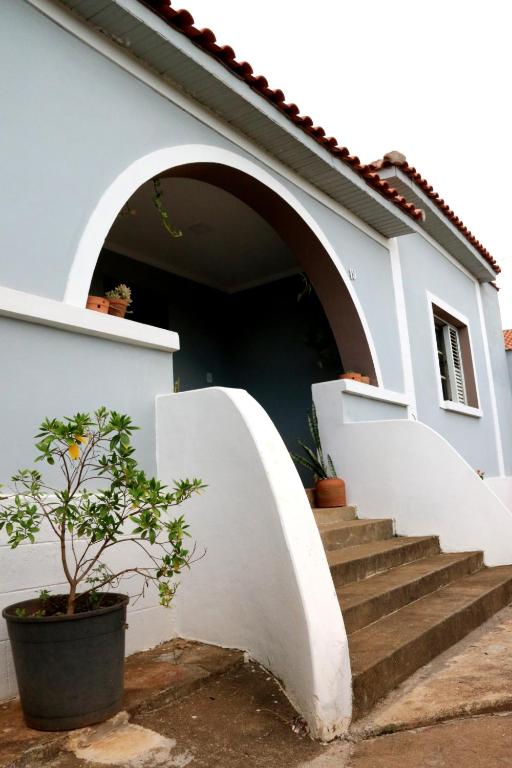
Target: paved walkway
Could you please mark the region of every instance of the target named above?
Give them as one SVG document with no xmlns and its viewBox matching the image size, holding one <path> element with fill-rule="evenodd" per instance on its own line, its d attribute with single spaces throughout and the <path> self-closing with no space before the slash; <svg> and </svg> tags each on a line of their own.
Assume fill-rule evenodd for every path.
<svg viewBox="0 0 512 768">
<path fill-rule="evenodd" d="M 104 764 L 121 768 L 256 768 L 422 768 L 512 768 L 512 608 L 508 607 L 477 631 L 407 681 L 363 721 L 355 725 L 349 741 L 326 745 L 312 742 L 304 732 L 303 724 L 279 689 L 275 680 L 256 664 L 245 663 L 239 653 L 177 640 L 128 661 L 127 712 L 96 728 L 53 737 L 24 729 L 15 705 L 0 708 L 0 765 L 22 768 L 98 768 Z"/>
</svg>

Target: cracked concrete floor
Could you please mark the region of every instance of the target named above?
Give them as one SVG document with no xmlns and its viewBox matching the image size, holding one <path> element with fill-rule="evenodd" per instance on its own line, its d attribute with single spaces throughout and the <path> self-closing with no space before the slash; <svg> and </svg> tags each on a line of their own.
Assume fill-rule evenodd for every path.
<svg viewBox="0 0 512 768">
<path fill-rule="evenodd" d="M 12 768 L 97 768 L 106 765 L 128 768 L 242 768 L 393 768 L 397 765 L 418 768 L 452 768 L 458 764 L 475 768 L 512 768 L 512 608 L 508 607 L 460 643 L 420 670 L 382 702 L 367 719 L 355 724 L 350 741 L 324 745 L 313 742 L 303 733 L 302 724 L 272 677 L 258 665 L 232 659 L 224 674 L 205 680 L 202 687 L 175 701 L 160 699 L 149 708 L 131 717 L 120 715 L 114 724 L 100 726 L 89 733 L 72 733 L 64 746 L 60 744 L 43 754 L 27 754 L 20 760 L 11 764 Z"/>
<path fill-rule="evenodd" d="M 357 743 L 341 742 L 325 745 L 313 742 L 300 732 L 300 723 L 273 679 L 257 665 L 241 664 L 181 700 L 163 706 L 157 710 L 135 716 L 129 721 L 121 715 L 113 729 L 97 733 L 92 729 L 92 736 L 73 733 L 66 745 L 54 754 L 16 762 L 16 768 L 98 768 L 105 765 L 120 768 L 284 768 L 394 768 L 401 766 L 419 768 L 452 768 L 457 765 L 475 768 L 503 768 L 512 766 L 512 712 L 457 720 L 424 728 L 375 737 Z"/>
</svg>

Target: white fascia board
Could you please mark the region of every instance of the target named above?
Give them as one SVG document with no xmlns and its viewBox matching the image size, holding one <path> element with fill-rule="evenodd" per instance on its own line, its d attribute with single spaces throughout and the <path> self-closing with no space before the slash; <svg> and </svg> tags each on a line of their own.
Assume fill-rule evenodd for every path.
<svg viewBox="0 0 512 768">
<path fill-rule="evenodd" d="M 67 304 L 48 298 L 0 286 L 0 316 L 51 327 L 70 332 L 92 336 L 126 344 L 154 349 L 171 353 L 179 350 L 179 335 L 174 332 L 106 314 Z"/>
<path fill-rule="evenodd" d="M 414 196 L 420 201 L 420 207 L 429 215 L 433 216 L 444 226 L 448 229 L 453 236 L 457 238 L 460 243 L 468 252 L 472 257 L 478 261 L 479 266 L 485 269 L 489 276 L 489 281 L 497 280 L 497 275 L 489 264 L 474 247 L 453 224 L 422 191 L 402 170 L 395 166 L 380 170 L 378 174 L 382 179 L 389 180 L 396 178 L 400 180 L 411 192 L 411 196 L 410 201 L 415 203 Z M 420 222 L 416 222 L 416 226 L 421 230 L 424 225 Z"/>
</svg>

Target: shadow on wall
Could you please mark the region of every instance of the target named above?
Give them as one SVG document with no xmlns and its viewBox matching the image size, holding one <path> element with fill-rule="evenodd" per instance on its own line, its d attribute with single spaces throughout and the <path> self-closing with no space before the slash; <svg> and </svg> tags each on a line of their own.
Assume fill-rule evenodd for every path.
<svg viewBox="0 0 512 768">
<path fill-rule="evenodd" d="M 275 424 L 289 450 L 296 450 L 298 438 L 308 440 L 306 415 L 311 406 L 311 384 L 335 379 L 342 369 L 342 363 L 329 325 L 315 291 L 302 295 L 305 281 L 299 274 L 233 294 L 225 293 L 103 249 L 90 291 L 101 293 L 122 281 L 132 286 L 134 298 L 132 320 L 178 331 L 182 350 L 174 355 L 174 377 L 182 391 L 214 386 L 221 386 L 245 389 L 263 406 Z M 302 479 L 309 485 L 311 479 L 306 470 L 301 470 Z"/>
</svg>

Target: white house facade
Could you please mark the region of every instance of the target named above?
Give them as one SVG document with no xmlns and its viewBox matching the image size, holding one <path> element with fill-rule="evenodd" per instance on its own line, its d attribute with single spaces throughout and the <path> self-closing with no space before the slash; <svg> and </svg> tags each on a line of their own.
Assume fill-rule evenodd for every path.
<svg viewBox="0 0 512 768">
<path fill-rule="evenodd" d="M 33 436 L 42 418 L 108 406 L 130 414 L 141 429 L 135 442 L 142 465 L 165 480 L 187 475 L 203 477 L 209 489 L 187 509 L 194 537 L 208 554 L 184 580 L 174 608 L 169 613 L 151 592 L 130 609 L 128 652 L 150 647 L 176 634 L 243 649 L 277 675 L 314 734 L 327 739 L 346 731 L 359 685 L 370 685 L 349 654 L 350 632 L 331 577 L 341 562 L 328 553 L 289 453 L 305 431 L 307 409 L 315 399 L 323 445 L 347 483 L 348 503 L 357 506 L 360 520 L 393 519 L 394 533 L 420 542 L 437 535 L 443 553 L 483 552 L 483 563 L 494 567 L 512 564 L 512 398 L 495 281 L 500 267 L 401 154 L 393 151 L 376 164 L 364 165 L 259 78 L 208 30 L 196 30 L 189 14 L 152 0 L 3 0 L 0 29 L 3 114 L 1 132 L 0 323 L 2 428 L 0 436 L 0 482 L 7 485 L 15 469 L 31 464 Z M 43 539 L 12 552 L 0 539 L 0 599 L 2 606 L 59 584 L 55 545 Z M 131 285 L 134 295 L 132 320 L 87 310 L 87 296 L 106 291 L 119 281 Z M 0 699 L 16 694 L 5 627 L 0 627 Z M 163 191 L 171 222 L 181 236 L 170 237 L 154 208 L 155 178 Z M 505 601 L 512 575 L 507 570 L 499 584 Z M 364 375 L 364 381 L 337 378 L 350 370 Z"/>
</svg>

